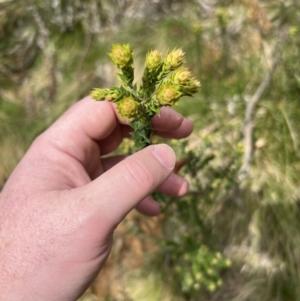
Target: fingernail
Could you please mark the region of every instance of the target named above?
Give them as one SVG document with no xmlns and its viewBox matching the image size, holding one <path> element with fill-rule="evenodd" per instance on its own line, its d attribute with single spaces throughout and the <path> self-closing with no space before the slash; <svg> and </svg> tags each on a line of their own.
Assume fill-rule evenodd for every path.
<svg viewBox="0 0 300 301">
<path fill-rule="evenodd" d="M 182 182 L 182 184 L 179 190 L 179 196 L 181 196 L 185 195 L 188 191 L 189 187 L 189 183 L 185 180 L 186 181 Z"/>
<path fill-rule="evenodd" d="M 157 144 L 159 145 L 155 145 L 152 151 L 153 154 L 160 163 L 166 168 L 170 170 L 171 170 L 174 168 L 176 160 L 176 157 L 174 152 L 172 149 L 172 148 L 165 144 Z"/>
</svg>

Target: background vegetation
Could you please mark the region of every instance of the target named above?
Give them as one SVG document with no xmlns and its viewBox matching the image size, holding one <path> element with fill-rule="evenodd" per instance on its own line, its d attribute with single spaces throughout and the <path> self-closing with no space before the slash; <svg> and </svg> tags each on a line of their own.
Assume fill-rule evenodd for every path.
<svg viewBox="0 0 300 301">
<path fill-rule="evenodd" d="M 300 204 L 299 177 L 300 173 L 299 148 L 300 118 L 299 104 L 300 86 L 300 2 L 295 0 L 199 0 L 189 1 L 177 0 L 153 1 L 123 0 L 33 0 L 24 2 L 20 0 L 0 0 L 0 183 L 1 187 L 34 138 L 47 127 L 72 104 L 88 93 L 95 86 L 107 87 L 115 82 L 115 76 L 106 54 L 114 42 L 129 42 L 134 50 L 137 77 L 141 76 L 143 57 L 148 50 L 156 48 L 163 52 L 181 46 L 186 53 L 189 67 L 202 83 L 201 91 L 195 98 L 182 100 L 175 109 L 195 121 L 195 131 L 189 139 L 180 143 L 169 141 L 186 163 L 180 172 L 190 180 L 191 190 L 186 197 L 178 200 L 157 195 L 162 202 L 164 213 L 158 218 L 148 219 L 132 212 L 119 228 L 111 257 L 99 278 L 81 300 L 164 300 L 196 300 L 273 301 L 300 300 Z M 119 151 L 129 152 L 131 145 L 127 140 Z"/>
</svg>

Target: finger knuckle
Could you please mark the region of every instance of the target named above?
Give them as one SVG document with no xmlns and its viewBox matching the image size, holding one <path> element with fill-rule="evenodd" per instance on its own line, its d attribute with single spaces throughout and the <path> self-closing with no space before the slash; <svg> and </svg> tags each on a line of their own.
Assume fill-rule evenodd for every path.
<svg viewBox="0 0 300 301">
<path fill-rule="evenodd" d="M 131 184 L 133 178 L 134 183 L 143 188 L 153 187 L 155 184 L 154 177 L 151 173 L 142 162 L 136 159 L 130 158 L 126 163 L 126 167 L 130 176 L 129 180 Z"/>
</svg>

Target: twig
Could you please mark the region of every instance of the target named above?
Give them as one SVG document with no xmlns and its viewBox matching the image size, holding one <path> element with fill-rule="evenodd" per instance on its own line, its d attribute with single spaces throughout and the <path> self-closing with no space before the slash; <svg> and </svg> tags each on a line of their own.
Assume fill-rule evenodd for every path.
<svg viewBox="0 0 300 301">
<path fill-rule="evenodd" d="M 270 84 L 273 75 L 280 61 L 281 57 L 282 49 L 287 39 L 287 32 L 284 28 L 282 31 L 281 29 L 279 40 L 275 48 L 274 55 L 270 68 L 264 79 L 259 86 L 251 98 L 247 103 L 243 130 L 244 138 L 244 145 L 245 149 L 243 161 L 243 164 L 241 168 L 241 172 L 248 172 L 253 157 L 254 149 L 254 129 L 255 131 L 254 115 L 256 107 L 262 96 Z"/>
</svg>

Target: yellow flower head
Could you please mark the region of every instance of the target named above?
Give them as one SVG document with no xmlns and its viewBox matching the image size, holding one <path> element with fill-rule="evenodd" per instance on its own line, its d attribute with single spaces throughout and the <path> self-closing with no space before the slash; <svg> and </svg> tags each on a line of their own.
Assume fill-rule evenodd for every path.
<svg viewBox="0 0 300 301">
<path fill-rule="evenodd" d="M 118 103 L 117 101 L 117 107 L 119 114 L 120 112 L 121 117 L 128 119 L 132 119 L 137 116 L 139 107 L 139 103 L 131 96 L 121 99 Z"/>
<path fill-rule="evenodd" d="M 148 53 L 146 57 L 146 62 L 145 64 L 147 68 L 151 71 L 152 71 L 156 69 L 161 65 L 162 61 L 162 57 L 161 53 L 157 50 L 153 50 Z"/>
<path fill-rule="evenodd" d="M 179 90 L 179 87 L 176 86 L 171 84 L 166 84 L 164 85 L 163 85 L 158 89 L 156 93 L 156 97 L 159 103 L 163 106 L 171 106 L 175 104 L 178 101 L 182 94 Z"/>
<path fill-rule="evenodd" d="M 188 69 L 184 67 L 181 67 L 171 73 L 170 78 L 173 84 L 184 85 L 188 83 L 190 81 L 191 77 L 191 73 Z"/>
<path fill-rule="evenodd" d="M 122 69 L 123 68 L 131 66 L 133 63 L 133 52 L 132 52 L 129 44 L 122 44 L 124 45 L 118 44 L 114 44 L 112 47 L 111 52 L 108 54 L 112 61 L 114 65 L 118 66 L 117 67 Z"/>
<path fill-rule="evenodd" d="M 164 62 L 164 66 L 165 70 L 173 70 L 181 66 L 185 61 L 185 54 L 182 49 L 174 49 L 174 50 L 168 53 L 166 57 Z"/>
<path fill-rule="evenodd" d="M 94 88 L 90 94 L 93 99 L 99 101 L 104 100 L 107 92 L 105 89 L 95 88 L 95 90 Z"/>
</svg>

